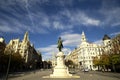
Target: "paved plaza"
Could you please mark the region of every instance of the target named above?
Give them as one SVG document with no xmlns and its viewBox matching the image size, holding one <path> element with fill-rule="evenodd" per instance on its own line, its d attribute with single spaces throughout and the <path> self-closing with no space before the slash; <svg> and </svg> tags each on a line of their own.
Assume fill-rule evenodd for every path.
<svg viewBox="0 0 120 80">
<path fill-rule="evenodd" d="M 91 72 L 83 72 L 79 71 L 72 75 L 77 75 L 81 77 L 79 78 L 61 78 L 63 79 L 59 78 L 41 78 L 44 76 L 48 76 L 53 73 L 52 72 L 51 70 L 41 70 L 43 71 L 37 70 L 35 73 L 33 72 L 24 73 L 20 74 L 13 74 L 15 75 L 11 74 L 9 75 L 9 79 L 7 80 L 120 80 L 120 73 L 116 73 L 106 72 L 102 73 L 104 72 L 89 71 Z"/>
</svg>

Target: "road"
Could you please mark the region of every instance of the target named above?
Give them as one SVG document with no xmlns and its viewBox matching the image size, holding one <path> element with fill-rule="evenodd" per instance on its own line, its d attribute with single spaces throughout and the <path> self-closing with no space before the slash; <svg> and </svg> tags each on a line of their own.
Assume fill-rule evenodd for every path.
<svg viewBox="0 0 120 80">
<path fill-rule="evenodd" d="M 72 75 L 77 75 L 81 77 L 79 78 L 66 78 L 60 80 L 120 80 L 120 73 L 116 73 L 106 72 L 102 73 L 102 72 L 91 71 L 89 72 L 78 72 L 75 74 Z M 54 79 L 52 78 L 43 78 L 43 76 L 48 76 L 53 73 L 51 72 L 53 71 L 48 70 L 42 71 L 39 70 L 37 71 L 34 73 L 35 72 L 30 72 L 26 74 L 27 73 L 13 75 L 9 75 L 9 79 L 7 80 L 59 80 L 60 78 L 59 79 L 55 78 Z"/>
</svg>

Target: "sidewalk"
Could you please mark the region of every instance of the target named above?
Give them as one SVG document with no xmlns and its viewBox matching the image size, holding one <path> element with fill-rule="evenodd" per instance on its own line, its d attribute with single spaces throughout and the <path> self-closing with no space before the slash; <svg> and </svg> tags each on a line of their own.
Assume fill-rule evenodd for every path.
<svg viewBox="0 0 120 80">
<path fill-rule="evenodd" d="M 34 73 L 39 72 L 37 71 L 42 71 L 40 70 L 33 70 L 31 71 L 19 72 L 9 73 L 8 78 L 15 78 L 20 77 Z M 1 74 L 0 80 L 5 80 L 6 74 L 2 75 Z"/>
<path fill-rule="evenodd" d="M 63 80 L 120 80 L 120 73 L 105 72 L 104 73 L 102 72 L 93 71 L 85 72 L 80 71 L 75 73 L 72 75 L 77 75 L 81 77 L 78 79 L 60 79 Z M 7 80 L 54 80 L 51 78 L 43 78 L 43 76 L 48 76 L 53 73 L 52 72 L 51 70 L 37 70 L 34 74 L 34 71 L 25 73 L 11 74 L 9 75 L 9 79 Z M 58 80 L 58 78 L 53 79 L 56 80 Z M 2 79 L 0 79 L 0 80 L 4 80 Z"/>
<path fill-rule="evenodd" d="M 26 74 L 26 73 L 20 76 L 16 76 L 12 77 L 14 76 L 11 77 L 10 76 L 8 80 L 41 80 L 42 77 L 48 75 L 52 73 L 52 71 L 48 70 L 38 70 L 35 72 L 31 72 Z"/>
</svg>

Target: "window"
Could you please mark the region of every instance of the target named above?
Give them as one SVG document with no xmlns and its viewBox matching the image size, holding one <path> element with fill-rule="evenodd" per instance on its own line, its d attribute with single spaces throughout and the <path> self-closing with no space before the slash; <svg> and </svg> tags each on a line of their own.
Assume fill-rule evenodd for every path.
<svg viewBox="0 0 120 80">
<path fill-rule="evenodd" d="M 91 63 L 91 61 L 88 62 Z"/>
</svg>

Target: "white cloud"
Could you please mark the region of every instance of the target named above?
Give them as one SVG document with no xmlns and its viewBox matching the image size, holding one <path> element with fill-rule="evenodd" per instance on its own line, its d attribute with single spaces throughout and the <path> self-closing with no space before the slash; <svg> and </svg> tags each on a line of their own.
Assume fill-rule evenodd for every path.
<svg viewBox="0 0 120 80">
<path fill-rule="evenodd" d="M 0 31 L 5 32 L 14 32 L 15 30 L 7 26 L 0 26 Z"/>
<path fill-rule="evenodd" d="M 77 24 L 78 25 L 82 25 L 80 24 L 88 26 L 92 25 L 95 26 L 99 26 L 99 25 L 101 21 L 100 20 L 89 17 L 87 14 L 82 11 L 78 10 L 73 12 L 69 10 L 65 9 L 65 10 L 60 12 L 60 14 L 65 16 L 68 17 L 69 22 L 73 25 L 73 26 Z"/>
<path fill-rule="evenodd" d="M 41 48 L 37 48 L 42 52 L 49 52 L 47 53 L 52 52 L 56 51 L 57 45 L 50 45 L 47 47 Z"/>
<path fill-rule="evenodd" d="M 86 14 L 84 12 L 77 10 L 79 11 L 73 11 L 75 12 L 66 9 L 64 10 L 58 11 L 57 10 L 58 14 L 56 14 L 49 16 L 43 11 L 42 10 L 41 8 L 37 6 L 34 5 L 39 2 L 39 3 L 43 4 L 42 3 L 50 2 L 47 0 L 40 0 L 42 1 L 37 0 L 33 1 L 35 0 L 24 0 L 20 1 L 18 0 L 16 1 L 20 7 L 20 8 L 21 9 L 17 8 L 10 7 L 10 5 L 14 5 L 15 4 L 8 3 L 7 2 L 8 6 L 4 6 L 3 4 L 4 4 L 6 3 L 2 2 L 3 9 L 8 11 L 13 13 L 11 13 L 11 14 L 16 17 L 7 16 L 9 15 L 2 14 L 3 17 L 8 19 L 7 21 L 2 20 L 0 20 L 0 23 L 2 23 L 2 21 L 4 21 L 4 26 L 8 26 L 6 27 L 10 28 L 15 26 L 18 31 L 16 32 L 22 32 L 26 30 L 27 30 L 33 33 L 48 33 L 49 28 L 50 29 L 65 30 L 73 29 L 72 28 L 76 25 L 80 25 L 82 24 L 87 26 L 90 25 L 98 26 L 100 23 L 100 21 L 96 19 L 91 18 Z M 19 13 L 22 13 L 22 11 L 26 12 L 28 12 L 22 15 Z M 39 9 L 41 9 L 40 11 L 34 10 L 34 8 Z M 8 30 L 4 30 L 3 32 L 9 32 Z M 71 2 L 73 1 L 69 1 L 69 5 L 71 5 Z M 16 2 L 13 0 L 14 3 Z M 62 3 L 62 1 L 59 2 Z M 66 1 L 65 4 L 67 4 Z"/>
<path fill-rule="evenodd" d="M 47 16 L 44 16 L 43 21 L 41 23 L 42 25 L 49 28 L 51 24 L 50 22 L 50 18 L 49 20 Z"/>
<path fill-rule="evenodd" d="M 64 29 L 65 28 L 60 22 L 56 21 L 54 21 L 53 24 L 54 28 L 57 29 Z"/>
<path fill-rule="evenodd" d="M 66 34 L 61 34 L 61 39 L 62 37 L 64 46 L 70 46 L 75 47 L 80 44 L 81 40 L 81 35 L 76 33 L 77 34 L 73 33 L 64 33 Z"/>
<path fill-rule="evenodd" d="M 87 26 L 91 25 L 98 26 L 99 26 L 100 22 L 100 20 L 93 19 L 85 15 L 83 15 L 82 18 L 83 23 L 81 23 Z"/>
<path fill-rule="evenodd" d="M 49 45 L 49 46 L 41 48 L 36 49 L 39 50 L 41 53 L 42 51 L 43 59 L 51 58 L 52 54 L 55 53 L 56 54 L 58 52 L 57 47 L 57 45 Z"/>
<path fill-rule="evenodd" d="M 113 0 L 109 1 L 107 0 L 103 0 L 102 6 L 100 10 L 99 11 L 102 16 L 103 16 L 103 21 L 102 19 L 101 25 L 106 27 L 107 26 L 111 27 L 115 27 L 119 25 L 120 25 L 119 22 L 120 24 L 120 16 L 119 18 L 120 14 L 119 15 L 120 11 L 119 2 L 116 1 L 118 0 Z"/>
<path fill-rule="evenodd" d="M 5 18 L 1 19 L 0 20 L 0 29 L 1 27 L 0 31 L 3 32 L 7 32 L 20 33 L 24 31 L 25 30 L 31 30 L 32 32 L 32 29 L 28 26 L 30 25 L 27 25 L 21 21 L 13 17 L 11 17 L 7 15 L 3 15 L 5 14 L 1 15 Z M 17 16 L 16 14 L 15 16 Z M 18 14 L 18 16 L 19 16 L 19 15 Z M 25 19 L 25 18 L 24 17 L 24 19 Z M 5 19 L 7 20 L 4 20 Z"/>
<path fill-rule="evenodd" d="M 69 54 L 71 51 L 71 49 L 69 48 L 63 48 L 63 51 L 65 55 Z"/>
<path fill-rule="evenodd" d="M 113 26 L 111 27 L 120 26 L 120 22 L 115 22 L 117 23 L 114 23 L 110 26 Z"/>
<path fill-rule="evenodd" d="M 13 32 L 20 33 L 25 31 L 29 31 L 33 33 L 37 33 L 35 32 L 40 33 L 48 33 L 48 31 L 46 31 L 46 30 L 43 26 L 45 26 L 48 27 L 49 23 L 48 19 L 47 21 L 47 16 L 43 13 L 42 12 L 37 14 L 36 15 L 37 16 L 33 16 L 36 14 L 31 13 L 33 12 L 29 12 L 29 16 L 28 14 L 24 14 L 22 15 L 16 11 L 16 9 L 8 7 L 8 9 L 5 8 L 5 10 L 9 11 L 10 12 L 11 10 L 12 13 L 9 13 L 13 15 L 13 16 L 8 15 L 4 14 L 1 14 L 2 18 L 0 18 L 0 26 L 5 28 L 7 29 L 0 29 L 0 31 L 5 32 Z M 40 21 L 42 22 L 38 22 L 41 20 L 38 20 L 40 18 L 41 19 L 42 16 L 44 18 Z M 44 25 L 42 26 L 40 25 Z M 41 17 L 38 17 L 39 16 Z"/>
<path fill-rule="evenodd" d="M 1 32 L 12 32 L 21 33 L 25 31 L 28 31 L 34 33 L 48 33 L 48 32 L 45 28 L 50 26 L 50 23 L 48 19 L 47 20 L 47 15 L 45 13 L 41 12 L 33 13 L 35 12 L 31 11 L 32 8 L 30 7 L 32 2 L 33 4 L 38 2 L 40 0 L 19 0 L 21 1 L 17 0 L 9 0 L 7 1 L 1 1 L 0 6 L 4 11 L 8 12 L 8 14 L 5 14 L 1 13 L 0 16 L 1 14 L 2 18 L 0 18 L 0 26 L 3 27 L 3 25 L 5 29 L 1 28 L 3 29 L 0 29 Z M 17 3 L 19 7 L 11 7 L 13 6 L 17 4 L 15 3 Z M 45 3 L 43 2 L 47 2 L 47 0 L 43 0 L 42 2 Z M 22 12 L 22 16 L 21 14 Z M 11 15 L 8 15 L 9 14 Z"/>
<path fill-rule="evenodd" d="M 49 46 L 41 48 L 36 49 L 39 50 L 41 53 L 42 51 L 42 56 L 45 61 L 47 59 L 50 58 L 48 59 L 52 58 L 53 54 L 57 54 L 58 52 L 57 45 L 49 45 Z M 63 51 L 65 55 L 69 53 L 71 50 L 68 48 L 63 48 L 63 50 L 61 51 Z"/>
<path fill-rule="evenodd" d="M 114 27 L 120 25 L 120 7 L 113 5 L 114 3 L 115 5 L 115 1 L 111 2 L 108 2 L 112 5 L 107 5 L 109 4 L 105 1 L 103 1 L 102 7 L 99 11 L 100 14 L 104 15 L 104 19 L 102 20 L 97 19 L 89 16 L 89 14 L 88 14 L 83 11 L 77 9 L 73 11 L 68 9 L 65 5 L 72 5 L 72 0 L 67 1 L 58 1 L 52 2 L 54 6 L 55 4 L 59 5 L 61 7 L 66 7 L 62 10 L 60 10 L 55 13 L 57 14 L 53 14 L 49 16 L 44 12 L 42 7 L 40 7 L 35 3 L 44 4 L 42 3 L 47 3 L 50 1 L 48 0 L 14 0 L 7 0 L 8 2 L 4 1 L 1 1 L 0 6 L 1 7 L 9 12 L 11 12 L 12 15 L 16 17 L 10 17 L 3 14 L 1 15 L 9 20 L 5 21 L 4 22 L 4 26 L 6 26 L 9 28 L 5 30 L 4 29 L 4 33 L 5 31 L 9 31 L 11 30 L 7 30 L 12 27 L 10 26 L 12 23 L 13 25 L 11 26 L 13 27 L 16 26 L 18 31 L 18 32 L 22 32 L 24 30 L 29 30 L 31 32 L 36 33 L 48 33 L 48 29 L 66 30 L 74 28 L 76 25 L 81 27 L 81 25 L 85 25 L 87 27 L 92 26 L 96 26 L 96 27 L 101 25 L 102 23 L 102 26 L 110 25 Z M 16 5 L 14 4 L 18 3 L 18 5 L 20 8 L 21 9 L 14 7 L 9 6 L 11 5 Z M 25 14 L 27 13 L 21 15 L 22 11 L 25 12 L 27 11 L 29 13 Z M 56 4 L 58 3 L 60 3 L 61 4 Z M 21 20 L 24 19 L 23 21 Z M 0 22 L 1 23 L 1 19 Z M 38 10 L 40 11 L 37 11 Z"/>
<path fill-rule="evenodd" d="M 114 32 L 116 33 L 112 33 L 109 35 L 114 36 L 120 34 L 120 32 Z"/>
<path fill-rule="evenodd" d="M 74 48 L 78 46 L 80 44 L 81 40 L 81 34 L 73 33 L 70 32 L 72 31 L 68 32 L 65 32 L 60 35 L 63 41 L 63 47 L 64 45 L 63 51 L 65 55 L 71 52 L 71 49 L 68 47 L 74 47 Z M 53 44 L 46 47 L 36 49 L 39 50 L 44 54 L 42 54 L 44 59 L 47 59 L 44 57 L 49 57 L 50 58 L 54 52 L 56 55 L 58 52 L 57 45 Z"/>
<path fill-rule="evenodd" d="M 104 42 L 102 40 L 98 40 L 92 43 L 98 44 L 102 44 Z"/>
</svg>

